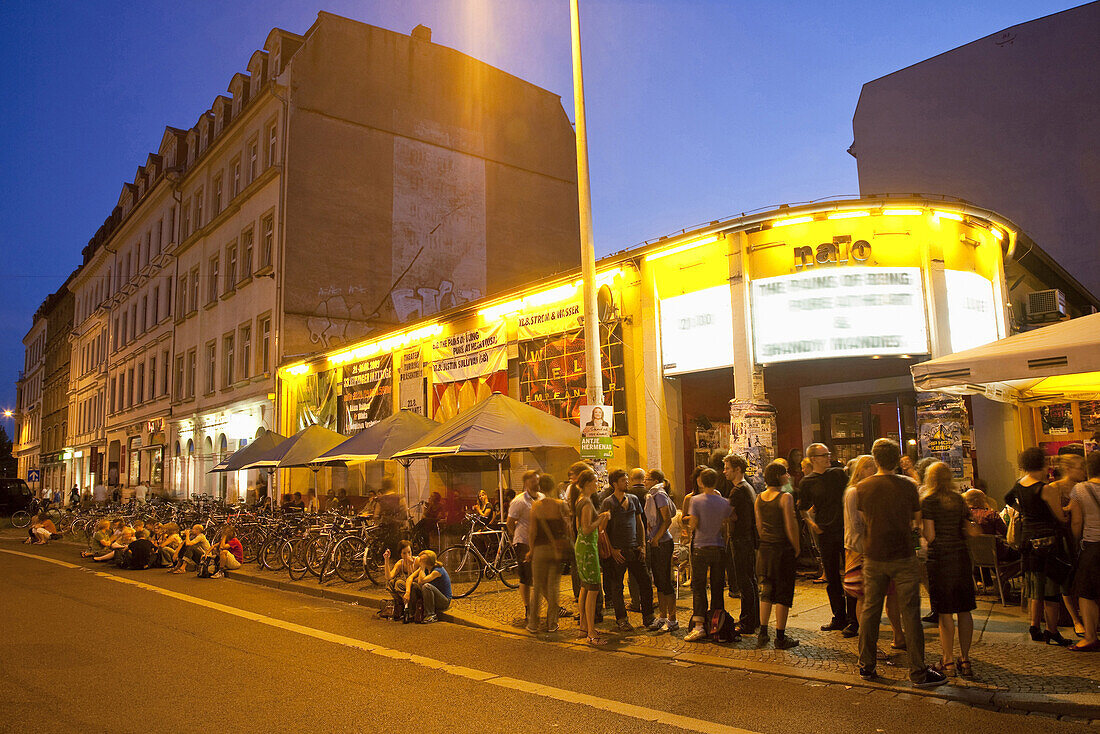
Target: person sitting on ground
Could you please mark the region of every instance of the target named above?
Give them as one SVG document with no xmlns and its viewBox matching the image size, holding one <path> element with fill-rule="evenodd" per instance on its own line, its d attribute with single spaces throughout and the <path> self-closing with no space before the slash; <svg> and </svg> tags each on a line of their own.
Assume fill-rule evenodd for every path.
<svg viewBox="0 0 1100 734">
<path fill-rule="evenodd" d="M 130 543 L 124 554 L 126 561 L 121 567 L 136 570 L 143 570 L 149 568 L 156 553 L 156 548 L 150 539 L 148 530 L 143 529 L 136 532 L 134 541 Z"/>
<path fill-rule="evenodd" d="M 438 613 L 448 610 L 452 600 L 451 582 L 446 569 L 437 562 L 435 551 L 425 550 L 418 557 L 419 566 L 408 579 L 405 600 L 409 604 L 414 593 L 422 602 L 424 610 L 423 624 L 436 623 Z"/>
<path fill-rule="evenodd" d="M 203 557 L 210 551 L 210 544 L 204 533 L 204 526 L 196 523 L 192 528 L 184 532 L 183 539 L 183 546 L 180 550 L 176 566 L 172 569 L 172 573 L 180 574 L 188 572 L 190 564 L 196 567 L 201 566 Z"/>
<path fill-rule="evenodd" d="M 97 562 L 108 562 L 114 560 L 119 551 L 125 550 L 134 539 L 134 532 L 132 528 L 122 528 L 121 532 L 116 539 L 112 541 L 108 550 L 104 553 L 98 556 L 94 556 L 93 560 Z"/>
<path fill-rule="evenodd" d="M 800 552 L 800 536 L 793 497 L 780 491 L 788 476 L 787 468 L 778 462 L 771 462 L 764 470 L 765 489 L 755 500 L 754 511 L 760 536 L 760 546 L 757 552 L 757 575 L 760 587 L 759 615 L 760 623 L 756 647 L 761 647 L 769 641 L 768 628 L 773 605 L 776 613 L 776 636 L 774 645 L 776 649 L 788 649 L 798 645 L 799 641 L 786 636 L 786 626 L 789 610 L 793 603 L 797 556 Z"/>
<path fill-rule="evenodd" d="M 90 543 L 90 548 L 80 553 L 83 558 L 93 557 L 97 555 L 102 555 L 110 551 L 111 539 L 111 524 L 108 519 L 104 518 L 97 521 Z"/>
<path fill-rule="evenodd" d="M 387 588 L 394 600 L 392 616 L 394 620 L 401 620 L 408 621 L 405 612 L 408 595 L 407 580 L 417 569 L 417 562 L 412 552 L 411 542 L 402 539 L 399 543 L 400 559 L 395 563 L 391 563 L 391 554 L 389 549 L 384 550 L 383 555 Z"/>
<path fill-rule="evenodd" d="M 48 512 L 43 511 L 34 518 L 28 530 L 29 537 L 23 542 L 34 544 L 46 544 L 52 539 L 60 539 L 61 535 L 50 517 Z"/>
<path fill-rule="evenodd" d="M 1073 489 L 1069 505 L 1070 524 L 1074 540 L 1080 548 L 1073 584 L 1073 592 L 1078 599 L 1083 623 L 1083 640 L 1067 649 L 1077 652 L 1091 652 L 1100 651 L 1097 629 L 1100 622 L 1100 524 L 1100 451 L 1091 451 L 1086 461 L 1087 481 L 1079 482 Z"/>
<path fill-rule="evenodd" d="M 163 526 L 162 533 L 162 537 L 156 544 L 158 551 L 158 566 L 172 568 L 178 559 L 178 554 L 183 545 L 183 541 L 180 535 L 178 524 L 170 522 Z"/>
<path fill-rule="evenodd" d="M 242 566 L 244 559 L 243 545 L 236 535 L 235 526 L 231 524 L 227 524 L 222 531 L 216 546 L 212 550 L 214 557 L 214 572 L 211 578 L 223 578 L 226 571 L 237 570 Z"/>
</svg>

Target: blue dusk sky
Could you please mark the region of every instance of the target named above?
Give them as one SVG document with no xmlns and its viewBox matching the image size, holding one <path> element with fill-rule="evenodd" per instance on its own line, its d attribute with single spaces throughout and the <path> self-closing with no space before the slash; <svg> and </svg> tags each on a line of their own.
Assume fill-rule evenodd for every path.
<svg viewBox="0 0 1100 734">
<path fill-rule="evenodd" d="M 597 254 L 605 254 L 702 222 L 774 205 L 858 193 L 856 163 L 845 151 L 852 142 L 851 120 L 863 83 L 1005 28 L 1081 4 L 1048 0 L 885 2 L 748 0 L 580 0 Z M 15 381 L 23 364 L 22 340 L 40 303 L 79 264 L 81 250 L 116 203 L 121 186 L 158 146 L 165 126 L 190 127 L 276 26 L 301 35 L 321 9 L 407 34 L 418 22 L 433 28 L 433 39 L 561 95 L 568 116 L 573 119 L 568 0 L 329 0 L 236 0 L 232 2 L 25 1 L 0 3 L 0 21 L 7 30 L 0 54 L 0 82 L 5 103 L 0 110 L 0 250 L 4 277 L 0 298 L 0 408 L 15 406 Z"/>
</svg>

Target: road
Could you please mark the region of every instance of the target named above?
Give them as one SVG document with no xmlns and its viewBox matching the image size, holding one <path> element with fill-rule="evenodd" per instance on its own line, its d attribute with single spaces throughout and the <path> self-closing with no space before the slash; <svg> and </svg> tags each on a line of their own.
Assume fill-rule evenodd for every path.
<svg viewBox="0 0 1100 734">
<path fill-rule="evenodd" d="M 372 610 L 227 580 L 205 580 L 156 571 L 128 572 L 81 563 L 69 546 L 34 547 L 5 543 L 0 548 L 0 609 L 5 629 L 0 645 L 0 731 L 109 732 L 211 731 L 266 732 L 416 731 L 420 734 L 439 732 L 700 732 L 823 733 L 965 731 L 969 734 L 1096 732 L 1095 727 L 1037 717 L 1001 713 L 892 692 L 803 682 L 778 676 L 665 662 L 594 650 L 581 652 L 527 638 L 446 624 L 404 625 L 377 619 Z"/>
</svg>

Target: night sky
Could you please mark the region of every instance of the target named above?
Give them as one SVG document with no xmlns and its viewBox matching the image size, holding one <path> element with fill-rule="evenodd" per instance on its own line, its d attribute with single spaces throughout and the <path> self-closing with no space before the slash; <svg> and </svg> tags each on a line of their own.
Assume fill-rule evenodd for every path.
<svg viewBox="0 0 1100 734">
<path fill-rule="evenodd" d="M 793 2 L 581 0 L 597 254 L 608 253 L 699 223 L 775 205 L 858 193 L 856 163 L 845 151 L 852 141 L 851 120 L 863 83 L 1005 28 L 1080 4 L 1042 0 L 890 2 Z M 433 28 L 433 42 L 452 47 L 557 93 L 572 120 L 568 0 L 391 0 L 387 2 L 237 0 L 233 2 L 9 2 L 0 4 L 5 40 L 0 51 L 0 82 L 5 102 L 0 110 L 0 248 L 4 284 L 0 294 L 0 407 L 15 406 L 15 381 L 23 364 L 23 344 L 34 311 L 80 262 L 80 252 L 116 203 L 122 185 L 158 146 L 165 126 L 190 127 L 276 26 L 302 35 L 321 9 L 407 34 L 419 22 Z"/>
</svg>

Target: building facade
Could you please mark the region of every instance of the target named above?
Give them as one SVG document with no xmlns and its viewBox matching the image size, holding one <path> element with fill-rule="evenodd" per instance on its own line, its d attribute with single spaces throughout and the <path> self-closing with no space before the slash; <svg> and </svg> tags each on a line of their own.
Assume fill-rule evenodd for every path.
<svg viewBox="0 0 1100 734">
<path fill-rule="evenodd" d="M 67 281 L 59 290 L 47 298 L 42 307 L 46 322 L 46 337 L 42 379 L 41 463 L 43 487 L 44 492 L 67 492 L 69 451 L 67 438 L 69 421 L 70 337 L 73 324 L 73 295 Z"/>
<path fill-rule="evenodd" d="M 24 338 L 25 362 L 17 386 L 17 403 L 15 431 L 13 438 L 13 454 L 17 462 L 17 476 L 27 480 L 32 490 L 39 493 L 42 488 L 40 468 L 41 462 L 42 410 L 47 323 L 41 308 L 34 314 L 33 325 Z M 32 481 L 37 476 L 37 481 Z"/>
<path fill-rule="evenodd" d="M 1067 292 L 1069 316 L 1088 314 L 1098 302 L 1007 219 L 964 202 L 908 197 L 878 197 L 789 207 L 721 222 L 617 254 L 598 262 L 604 399 L 612 414 L 614 466 L 662 468 L 680 495 L 691 471 L 717 449 L 743 452 L 755 472 L 775 456 L 820 440 L 828 443 L 841 461 L 866 452 L 877 437 L 895 438 L 913 455 L 936 455 L 949 462 L 964 485 L 980 477 L 999 497 L 1012 483 L 1015 446 L 1031 430 L 1026 408 L 983 406 L 984 398 L 948 399 L 915 391 L 910 364 L 993 341 L 1012 332 L 1011 313 L 1028 290 L 1058 287 Z M 280 371 L 279 432 L 293 433 L 307 418 L 349 434 L 404 407 L 444 421 L 497 390 L 574 423 L 586 399 L 579 271 L 572 271 L 340 349 L 285 365 Z M 468 493 L 497 485 L 496 472 L 449 465 L 416 490 Z M 401 469 L 373 463 L 322 479 L 353 490 L 377 483 L 385 472 L 401 478 Z M 527 467 L 562 476 L 572 457 L 554 458 L 525 453 L 511 458 L 512 487 Z M 281 490 L 306 488 L 306 472 L 282 471 Z"/>
<path fill-rule="evenodd" d="M 1012 219 L 1093 293 L 1100 293 L 1100 270 L 1096 258 L 1100 243 L 1100 146 L 1096 145 L 1096 120 L 1100 114 L 1100 48 L 1095 41 L 1100 22 L 1100 2 L 1093 2 L 1006 29 L 864 84 L 853 119 L 854 142 L 849 151 L 857 159 L 860 193 L 923 192 L 947 195 L 981 203 Z"/>
</svg>

